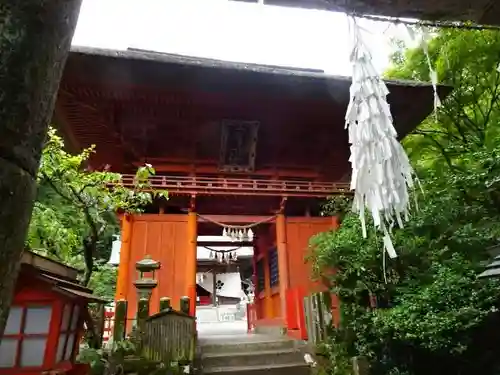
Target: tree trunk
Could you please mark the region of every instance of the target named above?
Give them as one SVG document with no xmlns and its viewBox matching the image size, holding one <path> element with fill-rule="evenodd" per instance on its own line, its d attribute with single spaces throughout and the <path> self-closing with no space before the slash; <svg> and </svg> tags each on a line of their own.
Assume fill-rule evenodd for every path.
<svg viewBox="0 0 500 375">
<path fill-rule="evenodd" d="M 1 0 L 0 5 L 0 339 L 3 334 L 14 289 L 36 190 L 36 178 L 42 146 L 45 139 L 48 123 L 51 118 L 61 75 L 71 43 L 79 12 L 81 0 Z"/>
</svg>

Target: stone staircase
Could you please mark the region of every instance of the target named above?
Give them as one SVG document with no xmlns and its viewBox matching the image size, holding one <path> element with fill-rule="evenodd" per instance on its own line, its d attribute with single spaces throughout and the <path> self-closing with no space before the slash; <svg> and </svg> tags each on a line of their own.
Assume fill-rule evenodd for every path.
<svg viewBox="0 0 500 375">
<path fill-rule="evenodd" d="M 258 375 L 262 374 L 285 375 L 310 375 L 310 366 L 304 361 L 304 355 L 298 342 L 284 338 L 275 338 L 270 336 L 254 334 L 243 337 L 229 336 L 200 341 L 200 373 L 207 375 L 211 374 L 230 375 Z"/>
</svg>

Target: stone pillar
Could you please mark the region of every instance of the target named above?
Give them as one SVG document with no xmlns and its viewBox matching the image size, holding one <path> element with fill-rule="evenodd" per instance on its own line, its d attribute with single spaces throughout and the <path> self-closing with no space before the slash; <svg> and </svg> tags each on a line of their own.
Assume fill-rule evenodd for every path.
<svg viewBox="0 0 500 375">
<path fill-rule="evenodd" d="M 184 296 L 180 298 L 180 311 L 186 314 L 190 314 L 191 308 L 191 301 L 190 297 L 186 296 Z"/>
<path fill-rule="evenodd" d="M 118 300 L 115 304 L 115 312 L 113 330 L 113 341 L 116 342 L 123 341 L 125 337 L 126 330 L 127 314 L 127 300 Z"/>
<path fill-rule="evenodd" d="M 163 297 L 161 298 L 160 299 L 159 306 L 159 310 L 161 311 L 170 310 L 171 308 L 171 299 L 168 297 Z"/>
<path fill-rule="evenodd" d="M 142 351 L 143 346 L 143 342 L 145 335 L 146 326 L 146 322 L 149 317 L 149 306 L 150 300 L 146 297 L 140 297 L 138 302 L 137 309 L 137 332 L 136 341 L 137 349 L 139 353 Z"/>
</svg>

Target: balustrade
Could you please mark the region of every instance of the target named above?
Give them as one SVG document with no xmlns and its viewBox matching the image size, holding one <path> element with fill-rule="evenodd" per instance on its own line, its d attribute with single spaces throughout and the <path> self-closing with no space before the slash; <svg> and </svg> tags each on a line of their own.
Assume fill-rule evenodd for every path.
<svg viewBox="0 0 500 375">
<path fill-rule="evenodd" d="M 349 183 L 303 181 L 262 179 L 229 178 L 207 177 L 169 176 L 152 176 L 149 180 L 151 188 L 167 190 L 172 194 L 222 195 L 227 194 L 250 195 L 275 195 L 301 197 L 327 197 L 335 194 L 350 193 Z M 135 176 L 126 174 L 122 175 L 121 184 L 127 187 L 133 187 Z"/>
</svg>

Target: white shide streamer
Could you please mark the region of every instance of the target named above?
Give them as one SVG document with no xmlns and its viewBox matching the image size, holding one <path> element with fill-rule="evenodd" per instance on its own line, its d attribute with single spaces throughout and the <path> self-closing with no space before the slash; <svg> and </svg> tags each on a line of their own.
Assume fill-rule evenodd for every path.
<svg viewBox="0 0 500 375">
<path fill-rule="evenodd" d="M 432 39 L 432 35 L 427 27 L 421 27 L 421 36 L 420 45 L 425 55 L 429 71 L 429 74 L 434 94 L 434 113 L 437 117 L 438 108 L 442 106 L 442 104 L 437 90 L 438 80 L 438 76 L 437 71 L 433 68 L 430 57 L 429 48 L 429 43 Z M 407 26 L 406 29 L 411 41 L 415 43 L 416 39 L 415 33 L 411 26 Z"/>
<path fill-rule="evenodd" d="M 391 259 L 397 257 L 391 238 L 391 229 L 396 222 L 402 228 L 403 220 L 407 220 L 409 212 L 409 191 L 414 185 L 414 171 L 403 148 L 397 139 L 397 133 L 393 125 L 393 121 L 389 105 L 385 97 L 389 94 L 388 89 L 373 65 L 371 55 L 362 39 L 360 27 L 354 21 L 353 29 L 354 39 L 354 47 L 351 54 L 351 61 L 353 69 L 350 91 L 350 101 L 345 118 L 348 131 L 351 154 L 350 159 L 352 170 L 351 190 L 355 190 L 353 205 L 353 211 L 358 213 L 361 221 L 363 237 L 367 236 L 365 217 L 365 209 L 371 213 L 376 229 L 382 231 L 384 247 Z"/>
</svg>

